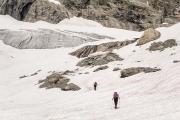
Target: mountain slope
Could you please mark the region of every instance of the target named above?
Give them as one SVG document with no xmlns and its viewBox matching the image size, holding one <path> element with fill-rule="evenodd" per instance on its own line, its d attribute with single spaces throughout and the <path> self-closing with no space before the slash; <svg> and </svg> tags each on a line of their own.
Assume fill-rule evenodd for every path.
<svg viewBox="0 0 180 120">
<path fill-rule="evenodd" d="M 157 51 L 151 52 L 147 50 L 152 42 L 146 44 L 141 46 L 136 46 L 136 42 L 127 46 L 117 50 L 112 51 L 124 59 L 123 61 L 117 61 L 106 64 L 110 67 L 105 70 L 97 72 L 93 72 L 93 70 L 100 66 L 92 67 L 77 67 L 76 65 L 81 59 L 71 56 L 70 53 L 86 45 L 105 43 L 111 41 L 106 39 L 99 41 L 71 48 L 45 49 L 40 50 L 36 49 L 16 49 L 6 45 L 1 40 L 0 45 L 0 57 L 1 61 L 0 66 L 0 120 L 80 120 L 101 120 L 99 119 L 108 120 L 142 120 L 146 119 L 151 120 L 176 120 L 180 119 L 180 82 L 178 78 L 180 77 L 180 63 L 173 63 L 174 60 L 179 60 L 180 56 L 180 39 L 179 35 L 180 23 L 173 26 L 168 28 L 158 28 L 157 30 L 161 32 L 161 37 L 156 41 L 164 41 L 168 39 L 176 39 L 178 45 L 174 47 L 166 49 L 162 51 Z M 76 70 L 77 72 L 67 76 L 74 83 L 83 88 L 79 91 L 75 92 L 64 92 L 59 89 L 53 89 L 47 90 L 38 88 L 39 86 L 38 81 L 44 79 L 53 72 L 50 71 L 55 71 Z M 105 34 L 114 38 L 117 38 L 113 41 L 122 41 L 129 38 L 139 37 L 143 34 L 140 32 L 136 32 L 107 28 L 92 27 L 86 26 L 87 33 L 94 33 L 102 35 Z M 161 68 L 161 71 L 153 73 L 147 73 L 149 74 L 142 73 L 126 78 L 120 78 L 120 71 L 111 71 L 115 67 L 119 67 L 122 69 L 130 67 L 156 67 Z M 121 99 L 119 105 L 119 109 L 114 110 L 112 100 L 112 95 L 114 91 L 119 92 Z M 97 92 L 92 91 L 92 85 L 95 80 L 99 84 Z M 68 29 L 79 32 L 80 30 L 75 27 L 69 27 L 64 24 L 65 28 Z M 35 71 L 40 71 L 37 75 L 31 76 Z M 18 77 L 26 75 L 27 77 L 21 79 Z M 89 72 L 89 74 L 84 74 L 85 72 Z"/>
<path fill-rule="evenodd" d="M 54 1 L 50 0 L 26 0 L 28 1 L 20 0 L 2 0 L 0 3 L 0 14 L 5 15 L 10 15 L 18 20 L 31 22 L 35 22 L 41 20 L 46 21 L 52 23 L 58 23 L 66 18 L 70 18 L 75 16 L 96 21 L 107 27 L 111 27 L 120 28 L 131 30 L 144 30 L 150 27 L 157 27 L 162 26 L 164 22 L 171 25 L 176 23 L 179 19 L 179 14 L 178 10 L 179 6 L 179 0 L 119 0 L 62 0 L 58 0 Z"/>
</svg>

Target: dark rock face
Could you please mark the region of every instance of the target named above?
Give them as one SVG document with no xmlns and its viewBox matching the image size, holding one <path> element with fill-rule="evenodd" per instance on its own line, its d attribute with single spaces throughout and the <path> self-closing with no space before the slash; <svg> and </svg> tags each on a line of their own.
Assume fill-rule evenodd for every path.
<svg viewBox="0 0 180 120">
<path fill-rule="evenodd" d="M 70 16 L 69 12 L 68 11 L 65 7 L 58 5 L 57 5 L 46 0 L 36 0 L 31 6 L 26 16 L 25 17 L 24 21 L 28 21 L 35 22 L 39 20 L 48 21 L 46 22 L 54 23 L 58 23 L 62 20 L 66 18 L 69 18 Z"/>
<path fill-rule="evenodd" d="M 119 49 L 123 47 L 133 43 L 137 41 L 135 40 L 131 40 L 127 41 L 122 41 L 105 43 L 98 45 L 91 45 L 83 47 L 71 53 L 70 54 L 79 58 L 83 58 L 88 56 L 93 53 L 101 51 L 103 52 L 107 51 L 111 51 L 115 49 Z"/>
<path fill-rule="evenodd" d="M 144 29 L 147 25 L 143 23 L 151 23 L 151 26 L 160 23 L 161 19 L 162 19 L 162 15 L 157 12 L 153 9 L 150 8 L 145 4 L 141 2 L 137 1 L 132 2 L 128 0 L 120 0 L 122 1 L 114 0 L 79 0 L 71 1 L 73 0 L 68 1 L 64 0 L 64 3 L 65 5 L 72 14 L 76 16 L 80 16 L 84 18 L 90 19 L 99 22 L 105 26 L 110 27 L 116 27 L 126 29 L 136 30 L 140 30 Z"/>
<path fill-rule="evenodd" d="M 177 46 L 177 44 L 176 40 L 172 39 L 168 39 L 170 40 L 166 40 L 165 42 L 156 42 L 152 43 L 150 47 L 149 48 L 150 51 L 155 51 L 160 50 L 161 51 L 167 48 L 171 48 L 172 47 Z"/>
<path fill-rule="evenodd" d="M 131 67 L 133 68 L 128 68 L 121 71 L 121 78 L 130 77 L 131 76 L 142 72 L 147 73 L 156 72 L 162 70 L 160 69 L 155 68 L 143 67 Z"/>
<path fill-rule="evenodd" d="M 19 20 L 24 20 L 24 19 L 28 12 L 31 7 L 31 6 L 34 2 L 36 0 L 1 0 L 0 3 L 0 14 L 4 14 L 2 15 L 8 14 L 15 18 Z"/>
<path fill-rule="evenodd" d="M 77 65 L 78 66 L 82 67 L 87 66 L 91 66 L 104 65 L 109 63 L 110 62 L 116 61 L 120 61 L 124 60 L 117 55 L 118 54 L 112 53 L 108 53 L 106 54 L 98 55 L 96 56 L 88 57 L 79 62 Z"/>
<path fill-rule="evenodd" d="M 133 0 L 135 1 L 129 0 L 60 0 L 61 4 L 57 5 L 46 0 L 0 0 L 0 14 L 8 14 L 19 20 L 29 21 L 30 22 L 34 22 L 39 20 L 43 20 L 52 23 L 58 23 L 65 18 L 68 18 L 74 16 L 81 17 L 99 22 L 105 26 L 109 27 L 113 27 L 126 29 L 133 30 L 144 30 L 150 27 L 156 27 L 165 21 L 165 18 L 174 18 L 175 9 L 178 8 L 179 2 L 178 0 Z"/>
<path fill-rule="evenodd" d="M 49 89 L 54 88 L 61 88 L 63 90 L 68 91 L 72 90 L 74 91 L 81 90 L 79 89 L 81 88 L 76 85 L 71 83 L 69 84 L 67 83 L 71 80 L 70 79 L 62 75 L 64 74 L 60 73 L 53 73 L 53 74 L 49 76 L 44 80 L 40 80 L 39 83 L 42 84 L 38 87 L 43 88 Z"/>
<path fill-rule="evenodd" d="M 108 67 L 108 66 L 103 66 L 99 67 L 92 72 L 95 72 L 101 71 L 109 68 Z"/>
</svg>

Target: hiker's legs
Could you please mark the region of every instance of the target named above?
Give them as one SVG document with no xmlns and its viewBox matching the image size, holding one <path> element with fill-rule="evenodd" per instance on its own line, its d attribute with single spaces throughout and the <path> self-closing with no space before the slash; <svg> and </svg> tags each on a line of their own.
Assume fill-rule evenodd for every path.
<svg viewBox="0 0 180 120">
<path fill-rule="evenodd" d="M 118 98 L 114 98 L 115 110 L 117 108 L 118 100 Z"/>
<path fill-rule="evenodd" d="M 96 86 L 94 86 L 94 90 L 96 91 Z"/>
</svg>

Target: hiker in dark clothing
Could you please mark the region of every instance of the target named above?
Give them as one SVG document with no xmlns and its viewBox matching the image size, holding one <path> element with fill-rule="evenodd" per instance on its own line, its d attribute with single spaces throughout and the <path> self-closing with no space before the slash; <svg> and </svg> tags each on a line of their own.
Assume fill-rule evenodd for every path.
<svg viewBox="0 0 180 120">
<path fill-rule="evenodd" d="M 116 109 L 117 109 L 118 101 L 120 98 L 118 93 L 116 92 L 114 92 L 113 97 L 115 108 Z"/>
<path fill-rule="evenodd" d="M 98 82 L 94 82 L 94 88 L 95 92 L 98 84 L 96 83 Z"/>
</svg>

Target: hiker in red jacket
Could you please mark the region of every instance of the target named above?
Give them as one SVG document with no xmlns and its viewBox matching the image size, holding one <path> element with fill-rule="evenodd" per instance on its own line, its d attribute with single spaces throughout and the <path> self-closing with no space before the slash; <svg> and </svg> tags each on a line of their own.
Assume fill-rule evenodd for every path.
<svg viewBox="0 0 180 120">
<path fill-rule="evenodd" d="M 118 101 L 120 98 L 118 93 L 116 92 L 114 92 L 113 97 L 115 108 L 116 109 L 117 109 Z"/>
<path fill-rule="evenodd" d="M 98 82 L 94 82 L 94 88 L 95 92 L 98 84 L 96 83 Z"/>
</svg>

